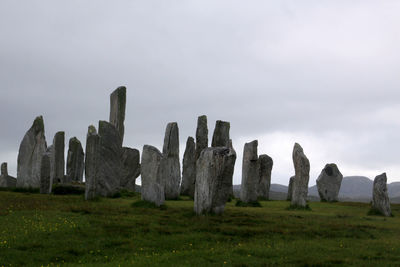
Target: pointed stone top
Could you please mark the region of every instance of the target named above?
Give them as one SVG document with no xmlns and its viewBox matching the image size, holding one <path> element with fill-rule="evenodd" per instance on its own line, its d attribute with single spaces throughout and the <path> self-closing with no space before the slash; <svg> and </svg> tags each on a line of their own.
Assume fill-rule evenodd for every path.
<svg viewBox="0 0 400 267">
<path fill-rule="evenodd" d="M 73 137 L 72 138 L 71 137 L 69 141 L 70 145 L 72 143 L 79 143 L 80 144 L 81 143 L 77 137 Z"/>
<path fill-rule="evenodd" d="M 1 164 L 1 176 L 6 177 L 8 176 L 8 172 L 7 163 L 5 162 Z"/>
<path fill-rule="evenodd" d="M 31 128 L 32 130 L 33 128 L 36 134 L 40 132 L 44 132 L 44 121 L 42 116 L 37 116 L 39 117 L 36 117 Z"/>
<path fill-rule="evenodd" d="M 386 173 L 382 173 L 381 175 L 376 176 L 375 181 L 381 181 L 385 183 L 387 183 L 387 177 Z"/>
<path fill-rule="evenodd" d="M 179 130 L 177 122 L 172 122 L 167 125 L 164 139 L 163 152 L 164 155 L 169 157 L 174 156 L 178 156 L 179 158 Z"/>
<path fill-rule="evenodd" d="M 88 135 L 96 135 L 97 134 L 97 130 L 96 130 L 95 126 L 91 125 L 88 127 Z"/>
</svg>

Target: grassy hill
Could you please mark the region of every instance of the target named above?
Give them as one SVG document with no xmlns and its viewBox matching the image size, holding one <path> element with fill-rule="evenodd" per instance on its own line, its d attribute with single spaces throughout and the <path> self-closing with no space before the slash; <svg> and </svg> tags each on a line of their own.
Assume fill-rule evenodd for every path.
<svg viewBox="0 0 400 267">
<path fill-rule="evenodd" d="M 193 212 L 193 201 L 186 199 L 178 201 L 168 201 L 163 209 L 151 208 L 142 203 L 139 196 L 85 202 L 82 196 L 54 196 L 9 192 L 0 192 L 0 266 L 74 266 L 82 264 L 86 266 L 123 266 L 131 265 L 140 266 L 216 266 L 315 265 L 336 265 L 379 266 L 396 265 L 400 260 L 400 205 L 392 205 L 395 217 L 387 218 L 376 216 L 366 216 L 370 205 L 363 203 L 310 203 L 311 211 L 288 210 L 289 203 L 285 201 L 261 202 L 262 208 L 247 208 L 235 207 L 235 201 L 228 203 L 224 216 L 196 216 Z"/>
</svg>

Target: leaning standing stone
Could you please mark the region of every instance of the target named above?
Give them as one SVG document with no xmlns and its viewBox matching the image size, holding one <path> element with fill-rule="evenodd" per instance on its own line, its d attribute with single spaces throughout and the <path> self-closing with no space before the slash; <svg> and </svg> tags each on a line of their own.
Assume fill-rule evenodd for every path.
<svg viewBox="0 0 400 267">
<path fill-rule="evenodd" d="M 181 188 L 181 195 L 184 195 L 189 196 L 193 198 L 194 196 L 195 187 L 196 171 L 196 154 L 195 143 L 193 137 L 189 137 L 187 140 L 186 145 L 186 149 L 184 154 L 183 163 L 182 183 Z"/>
<path fill-rule="evenodd" d="M 269 194 L 271 182 L 271 175 L 273 166 L 273 162 L 272 158 L 267 155 L 260 155 L 259 160 L 260 171 L 259 174 L 259 182 L 257 187 L 258 189 L 258 197 L 260 197 L 267 200 L 269 199 Z"/>
<path fill-rule="evenodd" d="M 218 120 L 216 123 L 212 141 L 212 147 L 229 147 L 230 133 L 229 135 L 230 127 L 230 123 L 228 122 Z"/>
<path fill-rule="evenodd" d="M 198 117 L 196 135 L 196 153 L 195 151 L 196 156 L 196 160 L 199 158 L 202 151 L 203 150 L 208 147 L 208 133 L 207 120 L 207 116 L 203 115 Z"/>
<path fill-rule="evenodd" d="M 124 135 L 124 125 L 126 106 L 126 87 L 122 86 L 118 88 L 110 95 L 110 116 L 109 120 L 112 125 L 116 128 L 120 135 L 121 141 L 121 143 L 123 143 Z"/>
<path fill-rule="evenodd" d="M 338 201 L 338 197 L 343 177 L 336 164 L 327 164 L 319 176 L 316 182 L 317 184 L 318 191 L 321 201 L 333 202 Z"/>
<path fill-rule="evenodd" d="M 241 201 L 247 203 L 256 202 L 258 198 L 258 194 L 257 191 L 259 183 L 260 176 L 258 157 L 257 149 L 258 145 L 258 141 L 256 140 L 249 143 L 246 143 L 244 147 L 243 157 L 242 172 L 242 179 L 240 197 Z"/>
<path fill-rule="evenodd" d="M 226 203 L 231 195 L 232 181 L 236 157 L 236 153 L 232 150 L 226 147 L 218 147 L 216 148 L 208 148 L 203 150 L 196 164 L 196 185 L 194 201 L 194 210 L 198 215 L 208 213 L 222 214 Z"/>
<path fill-rule="evenodd" d="M 163 157 L 160 164 L 160 174 L 161 178 L 164 182 L 164 190 L 166 199 L 177 199 L 179 196 L 179 190 L 181 179 L 181 174 L 179 156 L 179 132 L 178 125 L 175 121 L 174 123 L 168 123 L 165 134 L 163 150 Z"/>
<path fill-rule="evenodd" d="M 141 170 L 140 159 L 140 154 L 139 150 L 126 147 L 123 148 L 122 157 L 122 161 L 123 167 L 121 181 L 121 188 L 124 189 L 134 192 L 135 192 L 136 183 L 136 179 L 140 174 Z"/>
<path fill-rule="evenodd" d="M 51 153 L 48 149 L 43 155 L 42 157 L 41 166 L 40 188 L 40 193 L 43 194 L 49 194 L 50 192 L 50 183 L 51 163 Z"/>
<path fill-rule="evenodd" d="M 97 197 L 96 191 L 98 167 L 99 147 L 100 141 L 100 137 L 97 133 L 95 126 L 89 126 L 87 136 L 86 143 L 85 166 L 85 200 L 89 200 L 93 199 Z"/>
<path fill-rule="evenodd" d="M 309 180 L 310 164 L 308 159 L 305 155 L 301 146 L 296 143 L 294 147 L 293 154 L 293 160 L 295 171 L 295 176 L 293 184 L 293 191 L 291 203 L 292 206 L 305 208 L 307 205 L 308 186 Z"/>
<path fill-rule="evenodd" d="M 377 212 L 385 216 L 390 216 L 392 215 L 389 198 L 388 196 L 387 185 L 387 178 L 386 173 L 383 173 L 375 178 L 373 186 L 373 192 L 372 209 Z"/>
<path fill-rule="evenodd" d="M 45 136 L 44 124 L 42 116 L 40 116 L 35 119 L 32 126 L 25 135 L 21 143 L 19 150 L 18 158 L 17 177 L 17 187 L 30 188 L 40 188 L 40 172 L 42 156 L 46 150 L 47 146 Z"/>
<path fill-rule="evenodd" d="M 8 174 L 8 170 L 7 163 L 2 163 L 1 166 L 0 185 L 0 187 L 9 188 L 15 188 L 16 186 L 17 181 L 16 178 L 13 177 Z"/>
<path fill-rule="evenodd" d="M 293 189 L 293 185 L 295 177 L 296 176 L 292 176 L 290 179 L 288 187 L 287 200 L 290 201 L 292 200 Z"/>
<path fill-rule="evenodd" d="M 75 137 L 74 137 L 69 140 L 69 148 L 67 158 L 67 181 L 72 182 L 77 182 L 82 183 L 83 181 L 84 163 L 84 152 L 80 141 Z"/>
<path fill-rule="evenodd" d="M 141 183 L 142 181 L 141 190 L 141 196 L 142 200 L 148 201 L 153 203 L 157 206 L 163 205 L 165 201 L 164 182 L 160 177 L 159 172 L 160 163 L 163 156 L 159 150 L 153 146 L 145 145 L 142 152 L 141 167 Z"/>
</svg>

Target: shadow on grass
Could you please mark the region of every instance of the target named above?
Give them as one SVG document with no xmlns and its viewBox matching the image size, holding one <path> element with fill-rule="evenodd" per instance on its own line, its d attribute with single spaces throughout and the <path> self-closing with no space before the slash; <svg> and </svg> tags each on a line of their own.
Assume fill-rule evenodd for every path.
<svg viewBox="0 0 400 267">
<path fill-rule="evenodd" d="M 240 200 L 237 200 L 235 206 L 238 207 L 262 207 L 262 206 L 258 201 L 252 202 L 247 203 Z"/>
<path fill-rule="evenodd" d="M 312 210 L 308 204 L 304 207 L 305 206 L 294 205 L 290 205 L 290 206 L 285 209 L 287 210 L 293 210 L 308 211 L 312 211 Z"/>
<path fill-rule="evenodd" d="M 133 202 L 131 205 L 131 207 L 136 208 L 150 208 L 155 209 L 166 210 L 167 208 L 167 206 L 166 205 L 162 205 L 158 207 L 157 205 L 151 202 L 146 201 L 142 200 L 138 200 L 140 201 Z"/>
<path fill-rule="evenodd" d="M 389 216 L 386 216 L 380 211 L 376 209 L 372 208 L 368 211 L 367 215 L 370 216 L 376 216 L 387 217 Z M 394 217 L 393 213 L 391 213 L 391 215 L 389 217 Z"/>
</svg>

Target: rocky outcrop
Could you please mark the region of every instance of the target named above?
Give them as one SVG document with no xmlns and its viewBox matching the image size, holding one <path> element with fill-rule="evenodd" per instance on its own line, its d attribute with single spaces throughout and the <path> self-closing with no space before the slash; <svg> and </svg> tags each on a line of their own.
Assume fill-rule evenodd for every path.
<svg viewBox="0 0 400 267">
<path fill-rule="evenodd" d="M 259 179 L 260 181 L 260 168 L 258 158 L 258 151 L 257 153 L 258 141 L 256 140 L 251 142 L 244 145 L 243 159 L 242 170 L 242 178 L 240 198 L 243 202 L 247 203 L 256 202 L 258 198 L 258 192 L 257 194 Z"/>
<path fill-rule="evenodd" d="M 7 188 L 15 188 L 16 186 L 17 181 L 16 178 L 13 177 L 8 174 L 8 167 L 7 163 L 2 163 L 1 166 L 0 185 L 0 187 Z"/>
<path fill-rule="evenodd" d="M 42 155 L 46 150 L 47 146 L 45 136 L 44 122 L 42 116 L 38 116 L 34 121 L 32 127 L 28 130 L 23 139 L 20 146 L 19 151 L 18 157 L 17 178 L 17 187 L 30 188 L 40 188 L 40 174 Z"/>
<path fill-rule="evenodd" d="M 121 145 L 123 143 L 124 135 L 124 123 L 125 119 L 126 103 L 126 87 L 122 86 L 118 88 L 110 95 L 110 116 L 109 121 L 117 130 L 120 136 L 121 141 Z"/>
<path fill-rule="evenodd" d="M 373 186 L 373 195 L 372 206 L 372 210 L 385 216 L 392 216 L 391 208 L 389 199 L 388 195 L 387 184 L 387 178 L 386 173 L 383 173 L 375 178 Z"/>
<path fill-rule="evenodd" d="M 97 196 L 96 190 L 97 180 L 98 175 L 97 174 L 99 170 L 98 166 L 99 162 L 98 157 L 99 157 L 100 141 L 100 137 L 97 133 L 95 126 L 89 126 L 87 136 L 86 143 L 85 166 L 85 199 L 90 200 L 95 199 Z"/>
<path fill-rule="evenodd" d="M 203 115 L 198 117 L 196 135 L 196 152 L 195 150 L 196 161 L 200 156 L 201 151 L 208 147 L 208 131 L 207 120 L 207 116 Z"/>
<path fill-rule="evenodd" d="M 196 150 L 195 143 L 193 137 L 189 137 L 187 140 L 186 144 L 186 148 L 184 153 L 183 164 L 182 180 L 181 189 L 181 195 L 184 195 L 189 196 L 193 198 L 194 196 L 195 187 L 196 173 Z"/>
<path fill-rule="evenodd" d="M 84 152 L 80 141 L 75 137 L 74 137 L 69 140 L 69 147 L 67 157 L 67 181 L 72 182 L 77 182 L 82 183 L 83 181 L 84 163 Z"/>
<path fill-rule="evenodd" d="M 317 184 L 318 191 L 321 201 L 334 202 L 338 201 L 338 197 L 343 177 L 336 164 L 327 164 L 319 176 L 316 182 Z"/>
<path fill-rule="evenodd" d="M 48 149 L 42 156 L 41 167 L 40 186 L 40 193 L 43 194 L 48 194 L 50 193 L 50 189 L 51 169 L 51 149 Z"/>
<path fill-rule="evenodd" d="M 216 123 L 215 129 L 213 134 L 212 143 L 212 147 L 229 147 L 230 133 L 229 134 L 230 128 L 230 124 L 231 123 L 219 120 Z"/>
<path fill-rule="evenodd" d="M 309 161 L 300 145 L 296 143 L 294 147 L 293 154 L 293 160 L 295 171 L 295 176 L 293 184 L 293 190 L 291 202 L 291 205 L 297 207 L 303 207 L 303 208 L 307 207 L 307 203 L 308 187 L 309 179 L 310 165 Z"/>
<path fill-rule="evenodd" d="M 126 147 L 124 147 L 122 151 L 122 156 L 121 160 L 123 165 L 123 167 L 121 179 L 121 189 L 125 189 L 130 191 L 135 192 L 136 183 L 136 179 L 140 174 L 141 170 L 140 159 L 140 154 L 139 150 Z"/>
<path fill-rule="evenodd" d="M 292 176 L 289 181 L 288 190 L 287 196 L 287 200 L 290 201 L 292 200 L 293 188 L 293 187 L 295 176 Z"/>
<path fill-rule="evenodd" d="M 163 152 L 163 156 L 161 160 L 159 174 L 161 178 L 164 183 L 164 191 L 166 199 L 177 199 L 179 196 L 179 191 L 181 179 L 181 175 L 179 155 L 179 133 L 178 124 L 175 122 L 168 124 L 166 129 L 164 141 Z"/>
<path fill-rule="evenodd" d="M 51 189 L 54 184 L 61 183 L 69 182 L 71 181 L 66 181 L 65 172 L 65 137 L 65 133 L 63 132 L 57 132 L 54 137 L 53 142 L 51 154 L 51 170 L 50 187 L 50 191 L 51 193 Z"/>
<path fill-rule="evenodd" d="M 233 175 L 236 158 L 236 153 L 232 150 L 226 147 L 218 147 L 216 148 L 208 148 L 203 150 L 196 164 L 196 182 L 194 202 L 194 210 L 198 215 L 208 213 L 222 214 L 224 211 L 225 205 L 231 194 L 232 182 Z"/>
<path fill-rule="evenodd" d="M 152 146 L 146 145 L 143 148 L 141 162 L 141 183 L 142 181 L 141 190 L 141 196 L 142 200 L 148 201 L 153 203 L 157 206 L 163 205 L 165 201 L 164 182 L 159 175 L 159 171 L 161 160 L 163 156 L 161 152 L 156 148 Z"/>
<path fill-rule="evenodd" d="M 259 158 L 259 168 L 260 166 L 259 173 L 259 179 L 257 187 L 258 197 L 261 198 L 268 200 L 269 198 L 269 194 L 271 182 L 271 176 L 273 165 L 273 159 L 267 155 L 260 155 Z"/>
</svg>

